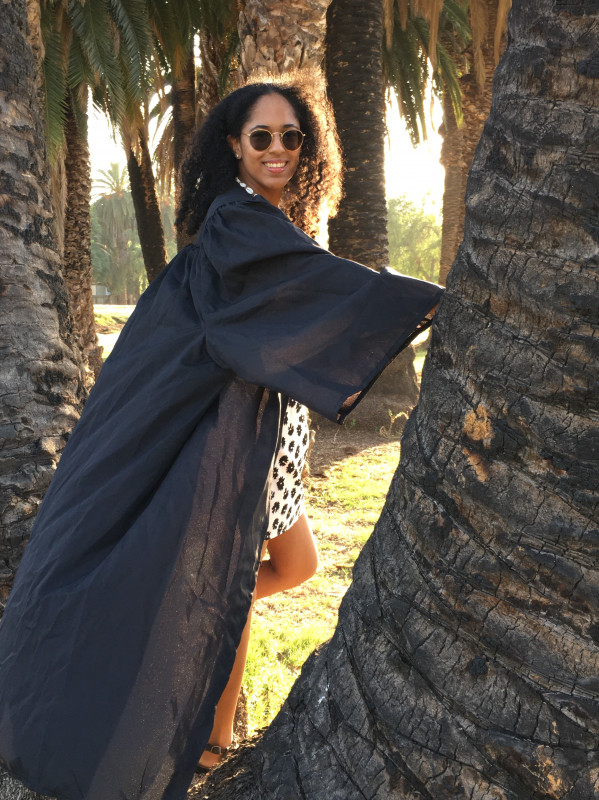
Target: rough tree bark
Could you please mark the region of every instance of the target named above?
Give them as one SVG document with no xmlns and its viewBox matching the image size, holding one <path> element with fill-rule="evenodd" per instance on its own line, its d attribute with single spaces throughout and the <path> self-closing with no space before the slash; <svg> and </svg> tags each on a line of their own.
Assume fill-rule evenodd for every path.
<svg viewBox="0 0 599 800">
<path fill-rule="evenodd" d="M 102 349 L 99 345 L 96 333 L 92 293 L 91 224 L 90 206 L 91 198 L 91 171 L 88 142 L 79 131 L 69 98 L 67 102 L 67 114 L 65 122 L 65 172 L 67 187 L 64 219 L 63 270 L 69 297 L 77 341 L 91 372 L 89 383 L 93 384 L 102 367 Z M 81 106 L 87 107 L 87 89 Z"/>
<path fill-rule="evenodd" d="M 223 45 L 206 30 L 200 32 L 199 41 L 200 71 L 200 78 L 198 84 L 196 115 L 196 124 L 200 127 L 210 112 L 219 101 L 218 81 L 222 66 Z"/>
<path fill-rule="evenodd" d="M 344 195 L 337 216 L 329 220 L 329 247 L 335 254 L 358 261 L 378 270 L 389 265 L 384 163 L 385 111 L 382 54 L 383 30 L 383 5 L 381 0 L 333 0 L 327 14 L 326 49 L 326 74 L 328 94 L 334 109 L 337 128 L 343 151 L 344 169 Z"/>
<path fill-rule="evenodd" d="M 44 142 L 43 121 L 38 102 L 35 61 L 27 37 L 25 0 L 17 0 L 3 7 L 0 24 L 0 333 L 2 359 L 0 363 L 0 440 L 1 444 L 0 481 L 0 602 L 5 599 L 38 506 L 52 476 L 57 459 L 76 420 L 84 398 L 79 353 L 74 349 L 73 326 L 55 244 Z"/>
<path fill-rule="evenodd" d="M 442 215 L 442 231 L 439 281 L 442 285 L 446 284 L 447 278 L 463 236 L 465 209 L 464 199 L 467 176 L 471 161 L 466 163 L 467 155 L 463 152 L 462 141 L 462 127 L 458 126 L 450 97 L 445 93 L 443 97 L 443 122 L 439 132 L 442 137 L 442 142 L 440 162 L 445 170 Z M 482 124 L 477 126 L 479 137 L 482 130 Z"/>
<path fill-rule="evenodd" d="M 599 458 L 598 383 L 599 377 L 599 10 L 592 0 L 518 0 L 511 21 L 511 41 L 496 73 L 493 106 L 469 177 L 465 234 L 435 326 L 418 408 L 410 418 L 402 444 L 402 459 L 379 522 L 357 563 L 333 639 L 308 660 L 283 709 L 262 738 L 217 769 L 194 796 L 220 800 L 381 800 L 392 797 L 404 800 L 539 800 L 543 798 L 590 800 L 599 795 L 599 523 L 597 473 Z"/>
<path fill-rule="evenodd" d="M 137 134 L 137 141 L 135 145 L 131 144 L 128 149 L 127 154 L 128 159 L 127 163 L 132 199 L 134 207 L 139 238 L 149 283 L 160 273 L 167 263 L 167 254 L 160 210 L 146 132 L 141 128 Z"/>
<path fill-rule="evenodd" d="M 240 12 L 238 26 L 240 42 L 240 66 L 242 77 L 286 73 L 294 69 L 309 67 L 320 68 L 324 52 L 324 33 L 327 7 L 332 0 L 295 0 L 292 4 L 278 0 L 243 0 L 240 4 Z"/>
<path fill-rule="evenodd" d="M 383 31 L 383 3 L 378 0 L 333 0 L 327 14 L 326 47 L 326 75 L 328 96 L 333 106 L 337 128 L 343 151 L 344 171 L 344 194 L 337 215 L 328 222 L 329 248 L 337 255 L 355 260 L 379 271 L 389 265 L 384 159 L 385 110 L 382 53 Z M 418 399 L 419 389 L 414 364 L 415 351 L 410 346 L 387 371 L 386 385 L 379 382 L 355 412 L 356 424 L 376 430 L 389 423 L 389 414 L 409 413 Z"/>
<path fill-rule="evenodd" d="M 0 386 L 0 605 L 4 605 L 34 518 L 69 433 L 78 418 L 85 397 L 80 353 L 74 342 L 73 327 L 55 241 L 44 140 L 43 121 L 39 105 L 36 64 L 28 39 L 25 0 L 13 0 L 3 5 L 0 23 L 0 334 L 1 349 Z M 2 772 L 0 776 L 1 800 L 35 800 L 39 797 Z"/>
<path fill-rule="evenodd" d="M 181 74 L 175 82 L 172 88 L 172 103 L 174 142 L 174 167 L 175 175 L 178 176 L 188 144 L 195 129 L 196 109 L 195 65 L 192 42 L 192 48 Z M 177 230 L 177 243 L 178 249 L 182 249 L 185 245 L 190 243 L 191 239 L 188 234 Z M 180 181 L 175 179 L 175 200 L 178 207 L 180 191 Z"/>
<path fill-rule="evenodd" d="M 462 239 L 465 215 L 464 197 L 468 173 L 486 120 L 491 106 L 492 85 L 495 65 L 494 37 L 497 25 L 498 0 L 478 0 L 479 16 L 483 13 L 486 23 L 486 34 L 481 41 L 481 53 L 484 64 L 484 82 L 481 86 L 476 80 L 472 42 L 465 54 L 471 69 L 460 78 L 463 118 L 462 125 L 458 128 L 449 98 L 445 97 L 443 102 L 444 116 L 442 128 L 443 142 L 440 161 L 446 172 L 443 202 L 443 224 L 439 282 L 444 285 Z M 505 34 L 501 34 L 499 54 L 503 52 L 505 45 Z"/>
</svg>

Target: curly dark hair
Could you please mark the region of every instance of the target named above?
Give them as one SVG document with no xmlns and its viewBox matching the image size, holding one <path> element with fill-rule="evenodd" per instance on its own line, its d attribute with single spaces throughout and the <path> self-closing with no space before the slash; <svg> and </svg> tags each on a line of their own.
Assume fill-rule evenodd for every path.
<svg viewBox="0 0 599 800">
<path fill-rule="evenodd" d="M 291 104 L 305 136 L 295 174 L 284 190 L 281 207 L 294 223 L 313 237 L 318 229 L 320 214 L 324 210 L 331 216 L 336 212 L 341 193 L 341 160 L 333 113 L 315 76 L 295 75 L 292 79 L 248 84 L 232 92 L 215 107 L 194 135 L 181 171 L 181 191 L 175 224 L 177 229 L 192 235 L 197 232 L 214 198 L 233 186 L 238 170 L 237 162 L 226 136 L 238 137 L 256 102 L 266 94 L 279 93 Z"/>
</svg>

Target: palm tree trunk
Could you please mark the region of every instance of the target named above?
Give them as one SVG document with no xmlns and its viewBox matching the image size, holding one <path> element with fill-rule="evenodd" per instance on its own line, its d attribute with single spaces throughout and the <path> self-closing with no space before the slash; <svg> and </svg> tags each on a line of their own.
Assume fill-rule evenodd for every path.
<svg viewBox="0 0 599 800">
<path fill-rule="evenodd" d="M 328 220 L 329 248 L 337 255 L 355 260 L 377 270 L 389 265 L 384 164 L 385 109 L 382 53 L 383 31 L 383 5 L 380 0 L 333 0 L 327 14 L 326 51 L 326 74 L 329 98 L 333 106 L 344 158 L 344 195 L 336 217 Z M 415 351 L 409 348 L 389 369 L 387 379 L 396 384 L 389 403 L 389 388 L 378 382 L 365 404 L 355 411 L 356 422 L 377 430 L 389 422 L 389 413 L 409 412 L 417 401 L 419 389 L 413 363 Z"/>
<path fill-rule="evenodd" d="M 77 340 L 94 379 L 98 376 L 102 365 L 102 348 L 98 343 L 95 326 L 92 291 L 91 230 L 90 204 L 91 194 L 91 169 L 88 144 L 79 131 L 72 108 L 72 100 L 68 98 L 65 125 L 66 148 L 65 152 L 66 202 L 64 229 L 63 267 L 74 323 Z M 87 107 L 87 87 L 81 97 L 82 109 Z"/>
<path fill-rule="evenodd" d="M 470 164 L 466 165 L 463 150 L 463 128 L 458 126 L 450 99 L 446 93 L 443 97 L 443 122 L 440 132 L 442 136 L 441 162 L 445 171 L 442 222 L 442 234 L 439 281 L 442 285 L 446 284 L 447 277 L 462 238 L 465 209 L 464 200 L 467 176 Z"/>
<path fill-rule="evenodd" d="M 497 22 L 498 0 L 477 0 L 470 5 L 479 7 L 479 17 L 484 15 L 487 25 L 487 34 L 481 41 L 481 52 L 484 65 L 484 83 L 476 82 L 472 42 L 464 55 L 470 64 L 470 70 L 460 80 L 462 95 L 463 122 L 460 128 L 457 127 L 451 104 L 448 98 L 444 99 L 443 145 L 440 159 L 445 171 L 445 181 L 443 201 L 443 225 L 440 267 L 440 282 L 444 285 L 462 239 L 465 214 L 464 200 L 467 176 L 486 120 L 491 106 L 492 82 L 495 69 L 494 38 Z M 502 35 L 499 53 L 503 52 L 506 38 Z"/>
<path fill-rule="evenodd" d="M 326 74 L 329 98 L 333 106 L 344 158 L 344 195 L 337 216 L 329 221 L 329 245 L 334 254 L 356 260 L 378 270 L 389 265 L 384 167 L 384 147 L 385 113 L 382 55 L 383 27 L 383 7 L 380 0 L 333 0 L 327 15 L 326 52 Z"/>
<path fill-rule="evenodd" d="M 324 37 L 326 12 L 331 0 L 309 0 L 305 2 L 288 3 L 281 0 L 241 0 L 238 26 L 241 52 L 240 63 L 242 77 L 286 73 L 294 69 L 317 68 L 321 65 L 324 53 Z"/>
<path fill-rule="evenodd" d="M 509 46 L 496 74 L 493 105 L 469 178 L 464 242 L 448 280 L 448 291 L 437 317 L 419 404 L 404 433 L 401 462 L 380 520 L 357 563 L 333 639 L 310 658 L 280 714 L 259 741 L 226 764 L 200 790 L 212 800 L 340 799 L 462 800 L 591 800 L 599 792 L 599 681 L 599 577 L 597 475 L 599 448 L 596 389 L 599 376 L 597 267 L 599 260 L 597 217 L 599 94 L 597 17 L 583 0 L 563 4 L 548 0 L 514 3 Z"/>
<path fill-rule="evenodd" d="M 10 58 L 0 60 L 0 85 L 4 113 L 0 115 L 0 143 L 2 183 L 2 202 L 0 206 L 0 340 L 2 344 L 0 367 L 0 426 L 2 441 L 0 460 L 0 561 L 0 602 L 5 600 L 37 510 L 60 455 L 85 399 L 80 355 L 74 341 L 72 320 L 55 244 L 49 189 L 49 172 L 45 155 L 43 116 L 38 103 L 36 62 L 27 38 L 26 7 L 24 0 L 15 0 L 4 6 L 0 19 L 0 38 Z"/>
<path fill-rule="evenodd" d="M 185 153 L 195 127 L 196 111 L 195 65 L 193 47 L 181 74 L 174 84 L 172 90 L 172 104 L 174 139 L 174 163 L 175 175 L 178 176 Z M 182 232 L 177 232 L 177 245 L 179 250 L 190 242 L 190 237 Z M 177 178 L 175 182 L 175 200 L 178 207 L 180 190 L 180 182 Z"/>
<path fill-rule="evenodd" d="M 145 132 L 140 128 L 138 135 L 137 149 L 139 156 L 135 153 L 133 147 L 129 147 L 127 164 L 132 198 L 134 206 L 139 238 L 149 283 L 153 280 L 167 264 L 167 256 L 164 233 L 149 149 Z"/>
<path fill-rule="evenodd" d="M 206 117 L 219 101 L 218 81 L 222 66 L 222 57 L 223 43 L 214 38 L 208 30 L 201 30 L 199 40 L 200 66 L 200 77 L 198 87 L 198 99 L 196 113 L 196 124 L 200 126 Z"/>
</svg>

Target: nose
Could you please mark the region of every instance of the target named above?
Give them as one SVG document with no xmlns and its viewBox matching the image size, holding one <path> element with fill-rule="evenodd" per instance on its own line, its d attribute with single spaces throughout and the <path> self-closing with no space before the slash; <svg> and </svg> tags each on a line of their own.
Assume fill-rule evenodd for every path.
<svg viewBox="0 0 599 800">
<path fill-rule="evenodd" d="M 271 144 L 269 150 L 276 152 L 284 152 L 285 148 L 282 141 L 282 132 L 273 132 Z"/>
</svg>

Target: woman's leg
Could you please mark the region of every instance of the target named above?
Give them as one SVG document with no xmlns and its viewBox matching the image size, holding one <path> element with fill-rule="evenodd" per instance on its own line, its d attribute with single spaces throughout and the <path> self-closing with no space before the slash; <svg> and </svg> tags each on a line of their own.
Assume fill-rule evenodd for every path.
<svg viewBox="0 0 599 800">
<path fill-rule="evenodd" d="M 222 747 L 227 747 L 231 744 L 233 737 L 233 728 L 235 713 L 244 673 L 250 632 L 252 610 L 251 608 L 244 628 L 232 670 L 226 686 L 217 705 L 213 726 L 209 741 L 213 745 L 218 745 Z M 200 760 L 200 765 L 209 768 L 213 766 L 221 760 L 222 756 L 205 750 Z"/>
<path fill-rule="evenodd" d="M 262 560 L 258 574 L 254 600 L 300 585 L 314 574 L 318 566 L 317 549 L 307 517 L 304 513 L 287 531 L 264 544 L 263 557 L 267 550 L 270 558 Z M 227 748 L 232 742 L 234 717 L 245 668 L 251 623 L 251 608 L 237 652 L 231 675 L 217 706 L 213 727 L 209 740 L 211 744 Z M 199 761 L 202 766 L 211 767 L 222 759 L 220 755 L 205 751 Z"/>
<path fill-rule="evenodd" d="M 288 530 L 267 542 L 268 559 L 262 561 L 258 575 L 256 590 L 256 600 L 299 585 L 313 576 L 318 567 L 318 554 L 317 549 L 308 518 L 304 512 Z"/>
</svg>

